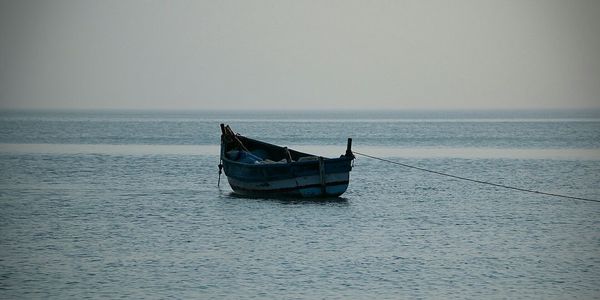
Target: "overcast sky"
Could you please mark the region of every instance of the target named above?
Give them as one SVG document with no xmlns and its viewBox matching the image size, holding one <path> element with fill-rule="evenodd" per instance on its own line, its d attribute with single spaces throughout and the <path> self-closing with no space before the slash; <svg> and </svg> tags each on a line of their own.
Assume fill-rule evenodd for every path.
<svg viewBox="0 0 600 300">
<path fill-rule="evenodd" d="M 527 0 L 419 1 L 281 1 L 82 1 L 42 1 L 0 1 L 0 108 L 203 109 L 460 109 L 579 108 L 600 107 L 600 1 Z"/>
</svg>

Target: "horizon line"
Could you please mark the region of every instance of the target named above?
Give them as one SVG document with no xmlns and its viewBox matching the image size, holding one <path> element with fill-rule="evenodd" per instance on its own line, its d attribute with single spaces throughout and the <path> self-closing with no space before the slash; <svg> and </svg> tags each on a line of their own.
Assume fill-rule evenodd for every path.
<svg viewBox="0 0 600 300">
<path fill-rule="evenodd" d="M 213 112 L 217 113 L 228 112 L 248 112 L 257 113 L 261 112 L 268 113 L 309 112 L 325 113 L 330 112 L 365 112 L 369 113 L 382 112 L 394 113 L 395 112 L 499 112 L 497 113 L 506 112 L 600 112 L 600 106 L 596 107 L 563 107 L 559 108 L 555 107 L 545 108 L 534 107 L 522 108 L 428 108 L 343 108 L 327 108 L 317 109 L 311 108 L 307 109 L 293 108 L 237 108 L 233 109 L 219 108 L 115 108 L 84 108 L 80 107 L 74 108 L 52 108 L 48 107 L 34 108 L 4 108 L 0 107 L 0 112 L 176 112 L 181 113 L 185 112 L 189 113 L 196 112 Z"/>
</svg>

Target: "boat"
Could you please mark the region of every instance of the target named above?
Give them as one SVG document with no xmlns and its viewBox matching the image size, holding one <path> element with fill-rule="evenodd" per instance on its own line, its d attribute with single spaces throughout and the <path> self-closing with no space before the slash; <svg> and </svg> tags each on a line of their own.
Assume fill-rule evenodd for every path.
<svg viewBox="0 0 600 300">
<path fill-rule="evenodd" d="M 234 193 L 240 195 L 258 197 L 336 197 L 341 195 L 347 190 L 349 183 L 349 174 L 355 157 L 351 151 L 352 139 L 348 137 L 346 152 L 338 158 L 329 158 L 301 152 L 246 137 L 236 133 L 228 125 L 220 124 L 222 134 L 221 139 L 219 174 L 223 170 Z"/>
</svg>

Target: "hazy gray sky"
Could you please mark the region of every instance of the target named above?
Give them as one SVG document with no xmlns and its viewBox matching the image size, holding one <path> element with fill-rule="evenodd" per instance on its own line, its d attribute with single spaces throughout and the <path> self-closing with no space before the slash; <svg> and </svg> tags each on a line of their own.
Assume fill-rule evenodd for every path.
<svg viewBox="0 0 600 300">
<path fill-rule="evenodd" d="M 402 109 L 572 108 L 600 107 L 600 1 L 503 0 L 441 1 L 325 1 L 105 1 L 46 1 L 0 0 L 0 108 L 80 108 L 225 109 L 233 108 L 288 109 L 349 108 Z"/>
</svg>

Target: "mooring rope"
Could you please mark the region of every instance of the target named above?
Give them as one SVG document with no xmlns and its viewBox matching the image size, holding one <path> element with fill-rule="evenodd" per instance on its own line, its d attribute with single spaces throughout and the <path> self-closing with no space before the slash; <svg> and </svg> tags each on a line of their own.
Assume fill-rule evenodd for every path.
<svg viewBox="0 0 600 300">
<path fill-rule="evenodd" d="M 402 166 L 408 168 L 414 169 L 422 171 L 436 174 L 453 178 L 467 181 L 499 187 L 524 192 L 546 195 L 551 196 L 571 199 L 576 200 L 594 202 L 600 202 L 600 200 L 577 197 L 565 195 L 544 192 L 516 187 L 500 184 L 479 180 L 464 177 L 445 173 L 431 170 L 406 164 L 395 161 L 374 156 L 354 151 L 351 151 L 356 154 L 373 159 L 382 161 Z"/>
</svg>

